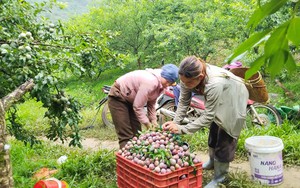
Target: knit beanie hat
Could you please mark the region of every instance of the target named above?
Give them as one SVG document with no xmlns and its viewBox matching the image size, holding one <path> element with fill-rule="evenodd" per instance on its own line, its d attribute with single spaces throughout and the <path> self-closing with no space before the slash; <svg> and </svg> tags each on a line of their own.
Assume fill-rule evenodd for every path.
<svg viewBox="0 0 300 188">
<path fill-rule="evenodd" d="M 167 80 L 172 83 L 176 82 L 176 81 L 178 78 L 178 70 L 179 70 L 177 66 L 173 64 L 167 64 L 162 67 L 161 76 Z"/>
</svg>

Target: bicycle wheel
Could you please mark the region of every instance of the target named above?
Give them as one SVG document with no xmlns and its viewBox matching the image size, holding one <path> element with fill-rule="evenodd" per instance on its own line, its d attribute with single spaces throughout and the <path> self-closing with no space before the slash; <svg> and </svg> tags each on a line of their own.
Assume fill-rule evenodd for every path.
<svg viewBox="0 0 300 188">
<path fill-rule="evenodd" d="M 101 115 L 103 124 L 107 127 L 112 128 L 114 128 L 114 125 L 112 119 L 111 114 L 108 107 L 108 103 L 106 102 L 103 107 Z"/>
<path fill-rule="evenodd" d="M 282 120 L 279 114 L 276 109 L 276 108 L 270 105 L 266 105 L 258 103 L 255 103 L 255 104 L 248 106 L 247 113 L 246 121 L 246 125 L 248 128 L 251 127 L 256 127 L 260 128 L 263 127 L 267 127 L 271 125 L 272 124 L 279 126 L 282 124 Z"/>
</svg>

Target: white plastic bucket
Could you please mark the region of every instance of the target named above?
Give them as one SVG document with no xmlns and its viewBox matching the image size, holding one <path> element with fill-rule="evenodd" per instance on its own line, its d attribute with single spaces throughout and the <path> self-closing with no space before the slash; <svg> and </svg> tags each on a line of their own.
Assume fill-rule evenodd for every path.
<svg viewBox="0 0 300 188">
<path fill-rule="evenodd" d="M 271 186 L 280 185 L 283 181 L 283 171 L 282 150 L 284 147 L 282 140 L 279 138 L 271 136 L 254 136 L 246 139 L 245 142 L 245 146 L 248 151 L 249 163 L 250 161 L 251 175 L 253 180 L 257 180 L 263 184 Z"/>
</svg>

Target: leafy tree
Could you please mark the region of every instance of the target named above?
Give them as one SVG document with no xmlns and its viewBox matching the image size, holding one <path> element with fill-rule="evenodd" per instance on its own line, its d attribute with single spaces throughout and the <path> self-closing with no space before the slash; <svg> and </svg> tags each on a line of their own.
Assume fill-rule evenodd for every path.
<svg viewBox="0 0 300 188">
<path fill-rule="evenodd" d="M 243 28 L 246 23 L 247 14 L 252 6 L 251 1 L 240 1 L 234 0 L 225 2 L 216 0 L 214 1 L 207 1 L 187 0 L 183 1 L 169 0 L 162 0 L 152 1 L 144 0 L 136 1 L 132 0 L 126 1 L 114 0 L 104 1 L 100 2 L 98 8 L 92 9 L 90 13 L 81 17 L 76 18 L 78 25 L 72 24 L 74 30 L 89 31 L 96 29 L 109 30 L 116 32 L 117 36 L 111 41 L 111 46 L 116 50 L 123 53 L 127 53 L 133 56 L 139 67 L 144 66 L 157 66 L 163 60 L 166 62 L 177 62 L 181 60 L 183 56 L 194 54 L 205 59 L 215 57 L 220 55 L 220 48 L 228 49 L 236 44 L 235 40 L 242 40 L 249 35 Z"/>
<path fill-rule="evenodd" d="M 252 62 L 250 70 L 246 74 L 247 79 L 263 66 L 265 67 L 266 71 L 270 72 L 272 76 L 279 74 L 284 67 L 290 72 L 296 70 L 296 63 L 293 55 L 296 49 L 299 49 L 300 40 L 299 36 L 300 30 L 300 26 L 299 9 L 300 1 L 296 1 L 288 2 L 288 0 L 272 0 L 264 2 L 258 1 L 258 7 L 251 16 L 248 22 L 248 28 L 252 31 L 252 35 L 244 42 L 239 45 L 229 59 L 229 61 L 239 55 L 256 47 L 262 46 L 263 48 L 261 51 L 260 56 Z M 283 10 L 285 14 L 284 22 L 271 25 L 265 25 L 262 28 L 260 23 L 265 24 L 264 20 L 272 18 L 270 17 L 277 13 L 282 10 Z"/>
<path fill-rule="evenodd" d="M 0 0 L 0 80 L 1 84 L 0 97 L 0 168 L 1 174 L 0 183 L 0 187 L 12 187 L 13 183 L 11 175 L 11 168 L 9 158 L 9 151 L 6 142 L 7 130 L 18 139 L 30 144 L 38 143 L 38 141 L 31 131 L 25 130 L 20 122 L 18 121 L 16 104 L 31 98 L 41 102 L 49 110 L 45 113 L 45 117 L 49 119 L 50 127 L 46 136 L 51 140 L 55 140 L 59 139 L 64 142 L 67 137 L 71 138 L 69 145 L 77 146 L 81 147 L 79 129 L 78 125 L 81 119 L 80 112 L 81 106 L 79 102 L 63 91 L 65 85 L 62 78 L 68 74 L 72 74 L 76 76 L 88 76 L 93 78 L 112 66 L 122 65 L 124 56 L 111 51 L 108 46 L 110 39 L 113 35 L 108 32 L 102 32 L 96 31 L 88 33 L 69 33 L 65 32 L 65 28 L 61 22 L 54 24 L 39 15 L 47 7 L 51 7 L 55 1 L 39 3 L 32 5 L 23 0 Z M 6 129 L 5 115 L 7 115 L 9 122 Z"/>
<path fill-rule="evenodd" d="M 241 40 L 247 36 L 243 28 L 247 14 L 250 10 L 250 6 L 247 1 L 225 1 L 227 2 L 217 1 L 186 1 L 182 2 L 174 1 L 169 1 L 164 3 L 164 8 L 155 10 L 152 13 L 161 20 L 153 23 L 149 29 L 154 32 L 157 43 L 155 47 L 156 51 L 155 55 L 160 53 L 174 60 L 180 61 L 184 55 L 196 55 L 201 58 L 208 61 L 212 58 L 220 55 L 219 50 L 222 49 L 227 49 L 231 46 L 234 46 L 237 40 Z M 149 18 L 152 20 L 155 18 Z"/>
<path fill-rule="evenodd" d="M 90 14 L 80 17 L 76 18 L 78 25 L 74 25 L 71 23 L 73 30 L 80 30 L 85 32 L 90 31 L 97 29 L 105 30 L 109 30 L 114 32 L 116 36 L 111 41 L 110 46 L 122 53 L 131 54 L 133 59 L 133 61 L 137 61 L 138 67 L 142 67 L 142 62 L 144 59 L 144 53 L 148 50 L 152 51 L 152 44 L 155 38 L 151 37 L 146 37 L 143 35 L 147 22 L 147 16 L 148 12 L 147 9 L 154 3 L 150 2 L 148 6 L 144 6 L 146 1 L 142 1 L 140 2 L 131 0 L 126 2 L 117 0 L 110 1 L 100 1 L 98 8 L 91 9 Z"/>
</svg>

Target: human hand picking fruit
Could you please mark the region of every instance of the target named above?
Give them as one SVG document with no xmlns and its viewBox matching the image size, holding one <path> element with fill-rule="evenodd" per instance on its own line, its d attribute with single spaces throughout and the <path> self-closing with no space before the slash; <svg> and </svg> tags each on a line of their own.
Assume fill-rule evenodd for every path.
<svg viewBox="0 0 300 188">
<path fill-rule="evenodd" d="M 172 121 L 169 121 L 165 123 L 162 125 L 163 130 L 172 132 L 173 133 L 178 134 L 179 132 L 179 131 L 178 127 L 176 123 Z"/>
</svg>

